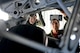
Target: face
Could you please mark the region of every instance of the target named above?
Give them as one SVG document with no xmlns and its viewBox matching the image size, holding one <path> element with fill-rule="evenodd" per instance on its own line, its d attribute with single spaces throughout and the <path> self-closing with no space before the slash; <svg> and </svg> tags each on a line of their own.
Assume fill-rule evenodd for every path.
<svg viewBox="0 0 80 53">
<path fill-rule="evenodd" d="M 51 21 L 52 27 L 52 29 L 59 30 L 59 21 L 57 20 L 53 20 Z"/>
<path fill-rule="evenodd" d="M 34 24 L 36 21 L 36 16 L 35 15 L 31 17 L 30 18 L 29 20 L 30 24 Z"/>
</svg>

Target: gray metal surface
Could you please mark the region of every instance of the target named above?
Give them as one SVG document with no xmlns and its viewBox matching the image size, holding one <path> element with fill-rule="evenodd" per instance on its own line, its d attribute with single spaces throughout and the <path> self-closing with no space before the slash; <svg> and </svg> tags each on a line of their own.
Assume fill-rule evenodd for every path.
<svg viewBox="0 0 80 53">
<path fill-rule="evenodd" d="M 19 0 L 18 1 L 17 0 L 13 2 L 9 2 L 1 6 L 2 10 L 3 10 L 8 13 L 12 16 L 16 18 L 17 18 L 27 13 L 31 13 L 35 11 L 42 11 L 42 9 L 47 9 L 48 8 L 48 9 L 50 8 L 49 6 L 55 6 L 57 2 L 59 3 L 59 5 L 57 4 L 57 6 L 56 7 L 59 7 L 60 4 L 62 5 L 61 7 L 62 7 L 63 10 L 65 10 L 66 14 L 70 17 L 70 12 L 64 7 L 63 3 L 67 3 L 67 2 L 63 2 L 62 4 L 59 0 L 39 0 L 38 4 L 36 4 L 36 0 Z M 65 6 L 67 6 L 73 3 L 69 3 L 69 1 L 68 2 L 69 4 Z M 71 1 L 70 2 L 74 2 L 75 0 Z M 59 1 L 59 2 L 58 1 Z M 48 7 L 49 7 L 49 8 Z"/>
</svg>

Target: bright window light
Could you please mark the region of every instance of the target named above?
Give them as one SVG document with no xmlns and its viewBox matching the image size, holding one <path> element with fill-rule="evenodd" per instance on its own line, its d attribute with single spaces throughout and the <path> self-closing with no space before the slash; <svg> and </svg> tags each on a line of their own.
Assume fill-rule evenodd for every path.
<svg viewBox="0 0 80 53">
<path fill-rule="evenodd" d="M 0 9 L 0 19 L 1 19 L 5 21 L 7 21 L 9 19 L 9 15 Z"/>
<path fill-rule="evenodd" d="M 40 3 L 40 0 L 36 0 L 36 3 Z"/>
</svg>

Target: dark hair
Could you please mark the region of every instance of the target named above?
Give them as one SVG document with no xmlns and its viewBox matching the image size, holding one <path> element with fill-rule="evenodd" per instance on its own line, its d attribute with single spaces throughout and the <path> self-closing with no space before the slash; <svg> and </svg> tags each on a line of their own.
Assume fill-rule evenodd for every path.
<svg viewBox="0 0 80 53">
<path fill-rule="evenodd" d="M 53 19 L 50 21 L 57 20 L 58 22 L 59 24 L 59 20 L 55 19 Z"/>
<path fill-rule="evenodd" d="M 31 17 L 35 15 L 36 17 L 36 14 L 30 14 Z"/>
</svg>

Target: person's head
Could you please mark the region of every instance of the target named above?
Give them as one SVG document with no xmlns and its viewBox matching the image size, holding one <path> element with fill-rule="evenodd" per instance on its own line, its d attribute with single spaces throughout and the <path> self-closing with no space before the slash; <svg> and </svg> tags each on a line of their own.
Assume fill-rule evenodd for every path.
<svg viewBox="0 0 80 53">
<path fill-rule="evenodd" d="M 35 24 L 37 19 L 35 18 L 37 18 L 36 14 L 30 14 L 29 21 L 30 24 Z"/>
<path fill-rule="evenodd" d="M 51 20 L 52 30 L 59 30 L 59 26 L 60 26 L 59 20 L 55 19 L 53 19 Z"/>
</svg>

